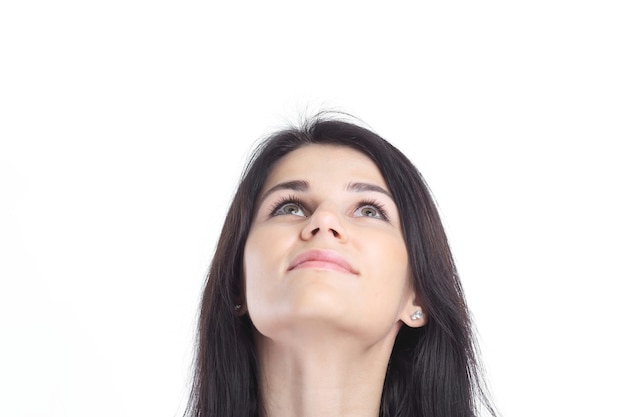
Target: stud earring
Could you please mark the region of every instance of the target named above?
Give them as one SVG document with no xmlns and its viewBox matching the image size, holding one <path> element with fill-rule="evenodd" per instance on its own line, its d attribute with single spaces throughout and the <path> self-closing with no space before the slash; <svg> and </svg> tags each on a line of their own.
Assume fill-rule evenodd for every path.
<svg viewBox="0 0 626 417">
<path fill-rule="evenodd" d="M 236 306 L 235 304 L 235 309 L 236 311 L 240 310 L 242 306 L 241 304 L 237 304 Z"/>
<path fill-rule="evenodd" d="M 421 308 L 419 308 L 410 316 L 411 320 L 418 320 L 423 318 L 423 316 L 424 316 Z"/>
</svg>

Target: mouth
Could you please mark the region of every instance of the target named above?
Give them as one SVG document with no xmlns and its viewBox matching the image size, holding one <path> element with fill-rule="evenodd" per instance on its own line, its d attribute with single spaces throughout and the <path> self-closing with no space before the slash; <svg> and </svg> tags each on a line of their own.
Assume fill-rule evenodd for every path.
<svg viewBox="0 0 626 417">
<path fill-rule="evenodd" d="M 295 257 L 290 264 L 287 271 L 306 268 L 315 269 L 328 270 L 352 274 L 358 274 L 348 261 L 336 252 L 329 250 L 309 250 Z"/>
</svg>

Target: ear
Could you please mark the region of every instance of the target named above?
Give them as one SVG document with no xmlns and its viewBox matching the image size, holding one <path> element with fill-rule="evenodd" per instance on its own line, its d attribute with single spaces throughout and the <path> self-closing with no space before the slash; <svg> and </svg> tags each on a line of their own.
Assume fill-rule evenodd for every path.
<svg viewBox="0 0 626 417">
<path fill-rule="evenodd" d="M 236 303 L 234 307 L 236 315 L 240 317 L 244 316 L 248 312 L 247 305 L 245 298 L 246 291 L 245 282 L 245 278 L 243 278 L 240 281 L 240 290 L 235 297 Z M 244 272 L 244 277 L 246 276 Z"/>
<path fill-rule="evenodd" d="M 246 302 L 240 296 L 236 298 L 236 303 L 233 307 L 236 315 L 240 317 L 246 314 L 248 310 Z"/>
<path fill-rule="evenodd" d="M 405 303 L 405 305 L 402 310 L 400 319 L 401 319 L 403 323 L 412 328 L 416 328 L 424 326 L 427 322 L 427 316 L 426 312 L 421 305 L 421 303 L 414 290 L 410 290 L 410 295 Z"/>
<path fill-rule="evenodd" d="M 239 318 L 247 313 L 247 305 L 245 304 L 236 304 L 234 307 L 235 313 Z"/>
<path fill-rule="evenodd" d="M 238 294 L 234 295 L 235 304 L 233 306 L 235 313 L 238 317 L 240 317 L 246 314 L 248 310 L 246 301 L 245 296 L 245 286 L 244 288 L 242 284 L 242 289 Z"/>
</svg>

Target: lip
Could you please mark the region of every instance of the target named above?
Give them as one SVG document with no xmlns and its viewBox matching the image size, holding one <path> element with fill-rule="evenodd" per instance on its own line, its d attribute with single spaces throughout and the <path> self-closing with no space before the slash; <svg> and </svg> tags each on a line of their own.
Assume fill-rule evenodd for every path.
<svg viewBox="0 0 626 417">
<path fill-rule="evenodd" d="M 294 258 L 289 265 L 288 271 L 306 268 L 332 270 L 345 273 L 358 274 L 348 261 L 336 252 L 331 250 L 322 250 L 316 249 L 304 252 Z"/>
</svg>

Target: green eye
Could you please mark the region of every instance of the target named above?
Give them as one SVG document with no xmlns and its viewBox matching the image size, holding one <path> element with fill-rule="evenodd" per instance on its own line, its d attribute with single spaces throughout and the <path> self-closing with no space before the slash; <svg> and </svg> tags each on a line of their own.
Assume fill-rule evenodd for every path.
<svg viewBox="0 0 626 417">
<path fill-rule="evenodd" d="M 378 212 L 378 210 L 372 207 L 368 206 L 367 206 L 360 209 L 360 213 L 362 216 L 369 217 L 380 217 L 380 215 Z"/>
<path fill-rule="evenodd" d="M 363 201 L 358 204 L 354 214 L 357 217 L 365 217 L 388 221 L 389 219 L 385 210 L 381 204 L 375 201 L 371 201 Z"/>
<path fill-rule="evenodd" d="M 306 216 L 302 208 L 299 204 L 292 202 L 288 202 L 278 206 L 273 212 L 273 216 L 282 215 L 292 215 L 304 217 Z"/>
<path fill-rule="evenodd" d="M 282 211 L 286 214 L 297 214 L 300 210 L 300 208 L 295 204 L 287 204 L 282 207 Z"/>
</svg>

